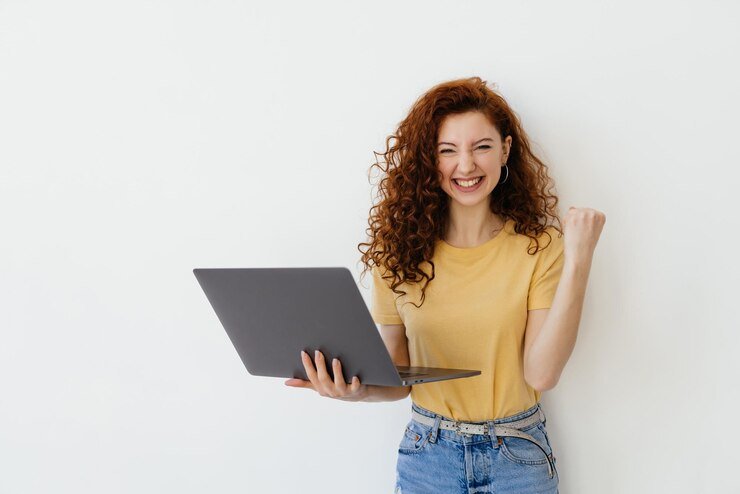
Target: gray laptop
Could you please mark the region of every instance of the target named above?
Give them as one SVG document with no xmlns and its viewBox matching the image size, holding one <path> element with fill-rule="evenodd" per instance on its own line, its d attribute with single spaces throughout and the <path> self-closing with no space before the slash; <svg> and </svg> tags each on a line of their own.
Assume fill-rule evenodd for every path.
<svg viewBox="0 0 740 494">
<path fill-rule="evenodd" d="M 342 267 L 302 267 L 298 268 L 195 268 L 193 272 L 248 372 L 253 375 L 262 376 L 308 379 L 300 357 L 300 350 L 306 350 L 313 360 L 314 350 L 320 350 L 329 364 L 335 356 L 341 361 L 344 380 L 348 383 L 355 374 L 363 384 L 401 386 L 479 375 L 481 370 L 398 366 L 394 364 L 349 269 Z M 333 380 L 333 368 L 327 364 L 327 371 Z"/>
</svg>

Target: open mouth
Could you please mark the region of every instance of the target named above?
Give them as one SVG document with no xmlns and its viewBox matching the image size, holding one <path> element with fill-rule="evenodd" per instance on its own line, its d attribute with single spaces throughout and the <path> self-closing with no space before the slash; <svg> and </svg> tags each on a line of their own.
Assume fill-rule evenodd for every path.
<svg viewBox="0 0 740 494">
<path fill-rule="evenodd" d="M 478 177 L 468 180 L 464 180 L 452 179 L 453 182 L 458 189 L 464 191 L 471 191 L 477 189 L 483 181 L 483 177 Z"/>
</svg>

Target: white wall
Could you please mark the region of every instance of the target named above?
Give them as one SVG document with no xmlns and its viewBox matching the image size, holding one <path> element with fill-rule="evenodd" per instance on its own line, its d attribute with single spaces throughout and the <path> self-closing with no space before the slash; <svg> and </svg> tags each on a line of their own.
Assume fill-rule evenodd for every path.
<svg viewBox="0 0 740 494">
<path fill-rule="evenodd" d="M 738 291 L 736 185 L 738 174 L 738 4 L 734 2 L 364 2 L 189 2 L 1 1 L 0 6 L 0 330 L 0 493 L 392 492 L 397 446 L 410 413 L 410 402 L 347 403 L 283 385 L 283 379 L 253 377 L 246 372 L 191 272 L 193 267 L 348 266 L 359 274 L 357 243 L 363 240 L 372 193 L 366 171 L 415 98 L 437 82 L 475 74 L 495 83 L 519 114 L 556 180 L 563 214 L 570 205 L 599 208 L 608 218 L 595 255 L 577 346 L 557 388 L 542 395 L 565 493 L 739 493 L 737 419 L 740 329 L 736 318 Z M 362 290 L 369 303 L 369 276 Z"/>
</svg>

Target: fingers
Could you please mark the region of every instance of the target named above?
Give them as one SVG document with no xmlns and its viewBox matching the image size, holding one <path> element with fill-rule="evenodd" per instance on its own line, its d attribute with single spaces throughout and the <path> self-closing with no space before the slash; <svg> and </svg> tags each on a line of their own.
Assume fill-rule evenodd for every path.
<svg viewBox="0 0 740 494">
<path fill-rule="evenodd" d="M 348 392 L 344 396 L 339 398 L 339 399 L 347 401 L 359 401 L 363 399 L 362 396 L 364 392 L 363 387 L 364 385 L 361 384 L 357 376 L 353 376 L 351 383 L 347 388 Z"/>
<path fill-rule="evenodd" d="M 324 394 L 330 397 L 334 397 L 338 394 L 335 389 L 334 383 L 328 373 L 323 353 L 316 349 L 315 355 L 316 355 L 315 359 L 319 385 L 322 389 Z"/>
<path fill-rule="evenodd" d="M 309 381 L 293 378 L 285 381 L 285 385 L 295 387 L 299 387 L 311 389 L 317 392 L 322 396 L 347 400 L 354 400 L 362 391 L 364 385 L 361 384 L 358 377 L 354 376 L 349 384 L 345 381 L 340 360 L 337 358 L 332 359 L 331 366 L 332 364 L 333 379 L 328 373 L 324 355 L 321 351 L 315 350 L 315 365 L 308 353 L 301 350 L 301 359 Z"/>
<path fill-rule="evenodd" d="M 356 394 L 359 390 L 361 386 L 360 380 L 357 376 L 353 376 L 353 378 L 350 387 L 350 391 L 352 394 Z"/>
<path fill-rule="evenodd" d="M 296 378 L 292 378 L 287 380 L 284 384 L 287 386 L 302 388 L 309 389 L 314 389 L 312 382 Z"/>
<path fill-rule="evenodd" d="M 319 383 L 316 371 L 315 371 L 313 363 L 308 355 L 305 351 L 302 351 L 301 354 L 302 359 L 307 376 L 312 385 L 313 389 L 317 391 L 320 391 Z"/>
<path fill-rule="evenodd" d="M 359 379 L 352 383 L 352 387 L 348 386 L 344 379 L 340 359 L 333 359 L 331 364 L 334 376 L 333 380 L 327 370 L 327 364 L 321 351 L 315 350 L 315 368 L 308 353 L 301 351 L 301 358 L 309 381 L 304 381 L 294 379 L 284 384 L 299 387 L 309 387 L 315 390 L 322 396 L 335 398 L 344 396 L 358 390 L 360 387 Z M 300 381 L 301 385 L 295 382 Z"/>
<path fill-rule="evenodd" d="M 341 396 L 347 393 L 347 385 L 344 379 L 340 361 L 336 358 L 334 358 L 333 361 L 334 385 L 336 392 Z"/>
<path fill-rule="evenodd" d="M 309 356 L 306 352 L 302 351 L 302 357 L 305 370 L 314 390 L 318 392 L 321 396 L 334 397 L 334 395 L 331 391 L 333 387 L 333 383 L 326 370 L 326 364 L 324 363 L 323 356 L 320 351 L 316 350 L 315 353 L 315 367 Z"/>
</svg>

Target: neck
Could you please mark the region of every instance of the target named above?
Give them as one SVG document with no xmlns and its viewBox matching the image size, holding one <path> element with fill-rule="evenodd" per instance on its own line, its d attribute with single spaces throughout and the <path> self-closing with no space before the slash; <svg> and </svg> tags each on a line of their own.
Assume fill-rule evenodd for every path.
<svg viewBox="0 0 740 494">
<path fill-rule="evenodd" d="M 487 200 L 474 206 L 464 206 L 454 202 L 450 204 L 449 219 L 445 241 L 452 245 L 460 247 L 473 247 L 486 242 L 498 234 L 505 223 L 500 217 L 490 211 Z"/>
</svg>

